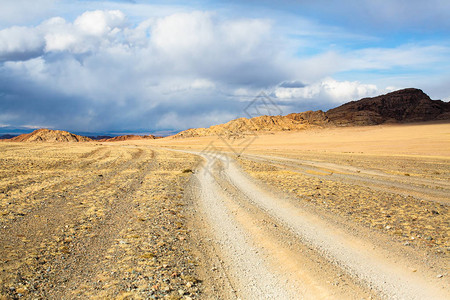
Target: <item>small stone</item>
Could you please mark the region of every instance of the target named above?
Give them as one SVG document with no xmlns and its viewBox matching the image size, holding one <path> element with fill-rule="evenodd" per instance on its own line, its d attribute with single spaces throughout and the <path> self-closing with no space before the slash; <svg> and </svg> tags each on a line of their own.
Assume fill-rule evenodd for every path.
<svg viewBox="0 0 450 300">
<path fill-rule="evenodd" d="M 393 228 L 392 227 L 388 225 L 384 227 L 386 228 L 385 229 L 389 230 L 389 229 Z"/>
<path fill-rule="evenodd" d="M 185 293 L 185 291 L 181 289 L 179 289 L 178 292 L 180 296 L 183 296 Z"/>
<path fill-rule="evenodd" d="M 437 275 L 437 278 L 442 278 L 443 276 L 444 275 L 441 274 Z"/>
</svg>

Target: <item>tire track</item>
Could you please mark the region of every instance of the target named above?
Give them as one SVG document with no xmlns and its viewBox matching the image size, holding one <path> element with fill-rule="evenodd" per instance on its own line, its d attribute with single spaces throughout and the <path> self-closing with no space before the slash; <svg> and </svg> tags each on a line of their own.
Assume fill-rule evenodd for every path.
<svg viewBox="0 0 450 300">
<path fill-rule="evenodd" d="M 286 229 L 294 235 L 295 242 L 308 246 L 331 264 L 337 265 L 346 273 L 350 274 L 356 282 L 374 289 L 382 298 L 399 299 L 448 299 L 450 295 L 446 289 L 447 279 L 438 278 L 425 264 L 418 266 L 416 261 L 403 256 L 395 249 L 387 249 L 368 236 L 354 235 L 338 225 L 293 205 L 289 200 L 274 196 L 262 190 L 236 167 L 234 163 L 223 155 L 209 156 L 203 155 L 207 162 L 200 172 L 196 175 L 200 186 L 199 198 L 208 220 L 228 267 L 229 276 L 239 283 L 238 294 L 245 298 L 282 299 L 313 298 L 318 295 L 308 295 L 313 289 L 303 288 L 305 294 L 301 294 L 302 290 L 297 283 L 302 280 L 301 276 L 281 274 L 274 269 L 272 265 L 276 264 L 283 269 L 284 262 L 271 254 L 270 250 L 264 238 L 257 241 L 257 231 L 252 231 L 249 224 L 245 225 L 236 203 L 237 199 L 242 199 L 274 221 L 275 225 Z M 326 298 L 336 294 L 331 290 L 323 292 Z M 220 173 L 216 163 L 223 164 L 223 171 Z M 227 194 L 227 184 L 235 191 Z M 419 272 L 411 271 L 411 266 L 416 266 Z M 327 268 L 322 265 L 316 268 L 325 268 L 324 273 Z"/>
<path fill-rule="evenodd" d="M 413 196 L 419 199 L 436 202 L 448 205 L 449 203 L 448 195 L 450 192 L 450 184 L 447 182 L 422 178 L 410 178 L 388 174 L 378 171 L 327 163 L 271 156 L 261 155 L 245 155 L 242 157 L 251 160 L 264 162 L 291 171 L 299 172 L 305 175 L 318 178 L 340 182 L 345 182 L 364 187 L 369 187 L 375 190 L 399 194 L 406 196 Z"/>
</svg>

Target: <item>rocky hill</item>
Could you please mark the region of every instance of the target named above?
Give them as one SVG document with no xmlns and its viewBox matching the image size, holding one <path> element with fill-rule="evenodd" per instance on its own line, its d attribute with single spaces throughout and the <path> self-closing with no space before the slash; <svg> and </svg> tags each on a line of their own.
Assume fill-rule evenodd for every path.
<svg viewBox="0 0 450 300">
<path fill-rule="evenodd" d="M 92 141 L 90 138 L 73 134 L 69 132 L 65 131 L 45 129 L 39 129 L 27 134 L 23 134 L 13 138 L 9 141 L 16 142 L 87 142 Z"/>
<path fill-rule="evenodd" d="M 450 103 L 439 100 L 431 100 L 429 96 L 419 89 L 408 88 L 372 98 L 365 98 L 358 101 L 353 101 L 333 109 L 326 112 L 326 115 L 331 122 L 338 126 L 356 126 L 375 125 L 385 123 L 397 123 L 416 122 L 438 120 L 450 120 Z"/>
<path fill-rule="evenodd" d="M 371 98 L 365 98 L 358 101 L 353 101 L 330 110 L 326 112 L 320 111 L 310 111 L 299 113 L 294 113 L 284 116 L 262 116 L 249 119 L 247 118 L 239 118 L 226 123 L 205 128 L 188 129 L 179 133 L 174 136 L 176 138 L 220 135 L 225 136 L 237 136 L 259 132 L 291 131 L 338 126 L 357 126 L 376 125 L 386 123 L 399 123 L 416 122 L 438 120 L 450 120 L 450 103 L 439 100 L 433 100 L 421 90 L 410 88 Z"/>
<path fill-rule="evenodd" d="M 136 135 L 125 135 L 121 136 L 117 136 L 112 138 L 102 139 L 98 140 L 101 142 L 115 142 L 120 141 L 135 140 L 151 139 L 155 139 L 160 138 L 152 135 L 143 136 L 137 135 Z"/>
<path fill-rule="evenodd" d="M 309 111 L 307 112 L 291 114 L 286 116 L 261 116 L 249 119 L 247 118 L 239 118 L 220 125 L 215 125 L 208 128 L 202 128 L 190 129 L 181 132 L 174 136 L 175 138 L 205 136 L 217 135 L 228 136 L 237 136 L 259 132 L 291 131 L 328 126 L 330 125 L 323 111 Z"/>
</svg>

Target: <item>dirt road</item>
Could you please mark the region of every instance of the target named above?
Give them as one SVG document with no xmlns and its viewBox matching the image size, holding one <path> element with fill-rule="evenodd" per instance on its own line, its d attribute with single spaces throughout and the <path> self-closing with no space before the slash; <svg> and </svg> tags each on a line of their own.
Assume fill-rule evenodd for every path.
<svg viewBox="0 0 450 300">
<path fill-rule="evenodd" d="M 205 164 L 195 173 L 195 184 L 192 192 L 198 199 L 198 211 L 205 229 L 200 231 L 204 256 L 210 263 L 210 269 L 205 270 L 205 278 L 209 278 L 209 283 L 214 294 L 222 294 L 220 298 L 267 299 L 313 299 L 322 298 L 353 299 L 370 298 L 409 299 L 449 299 L 447 270 L 449 261 L 422 257 L 411 249 L 407 249 L 389 237 L 345 220 L 331 214 L 320 213 L 300 204 L 284 194 L 277 194 L 266 189 L 244 173 L 232 159 L 223 154 L 204 154 Z"/>
</svg>

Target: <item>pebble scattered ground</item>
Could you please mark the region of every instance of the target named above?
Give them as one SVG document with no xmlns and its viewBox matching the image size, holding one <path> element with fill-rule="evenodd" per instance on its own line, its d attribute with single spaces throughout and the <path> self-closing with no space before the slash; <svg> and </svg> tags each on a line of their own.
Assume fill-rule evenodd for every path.
<svg viewBox="0 0 450 300">
<path fill-rule="evenodd" d="M 316 208 L 325 210 L 342 216 L 356 222 L 383 232 L 401 240 L 405 246 L 420 247 L 439 256 L 448 257 L 450 253 L 450 238 L 448 234 L 450 227 L 448 220 L 448 206 L 439 203 L 417 199 L 411 196 L 400 195 L 342 182 L 331 180 L 332 173 L 325 172 L 319 176 L 313 171 L 309 177 L 307 174 L 283 169 L 273 164 L 240 158 L 238 160 L 245 171 L 255 178 L 283 192 L 288 193 L 300 201 L 308 202 Z M 384 158 L 384 165 L 388 171 L 394 173 L 400 163 L 398 158 L 391 158 L 394 162 L 390 165 L 390 161 Z M 342 158 L 328 154 L 328 161 L 343 163 Z M 418 172 L 421 168 L 417 162 L 408 168 L 413 168 Z M 436 169 L 446 169 L 441 164 L 436 166 Z M 325 155 L 321 155 L 320 160 L 326 159 Z M 446 174 L 445 170 L 441 170 L 442 174 Z M 357 165 L 362 163 L 358 161 Z"/>
<path fill-rule="evenodd" d="M 97 144 L 62 145 L 50 144 L 16 144 L 8 143 L 0 146 L 0 280 L 0 299 L 59 299 L 63 298 L 136 299 L 196 299 L 202 294 L 202 284 L 197 275 L 198 262 L 191 250 L 190 233 L 186 225 L 184 191 L 191 171 L 197 163 L 195 156 L 161 150 L 152 150 L 146 147 L 118 146 L 108 146 Z"/>
</svg>

